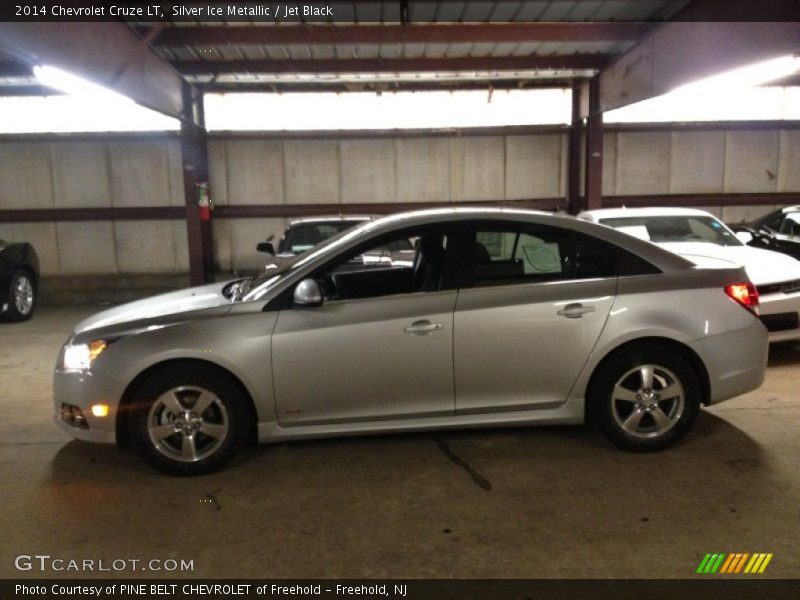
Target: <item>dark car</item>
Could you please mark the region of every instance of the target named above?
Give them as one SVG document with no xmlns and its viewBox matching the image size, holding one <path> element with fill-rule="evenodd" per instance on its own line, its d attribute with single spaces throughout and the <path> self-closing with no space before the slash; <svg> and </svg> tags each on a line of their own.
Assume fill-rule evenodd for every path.
<svg viewBox="0 0 800 600">
<path fill-rule="evenodd" d="M 39 269 L 39 261 L 36 251 L 29 243 L 14 243 L 8 244 L 0 239 L 0 318 L 6 321 L 21 321 L 29 319 L 32 315 L 35 307 L 38 287 Z"/>
<path fill-rule="evenodd" d="M 732 226 L 734 231 L 750 233 L 752 237 L 748 245 L 767 249 L 784 253 L 800 260 L 800 205 L 795 205 L 782 208 L 768 214 L 748 224 L 741 224 Z"/>
</svg>

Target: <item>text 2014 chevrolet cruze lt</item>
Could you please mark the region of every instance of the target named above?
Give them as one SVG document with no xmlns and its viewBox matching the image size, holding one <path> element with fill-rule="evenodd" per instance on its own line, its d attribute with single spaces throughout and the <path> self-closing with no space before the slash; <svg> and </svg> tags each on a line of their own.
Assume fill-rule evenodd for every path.
<svg viewBox="0 0 800 600">
<path fill-rule="evenodd" d="M 513 210 L 449 209 L 409 213 L 375 220 L 335 236 L 288 263 L 257 278 L 195 288 L 135 302 L 97 314 L 77 326 L 60 352 L 53 381 L 57 424 L 79 439 L 101 442 L 132 442 L 150 464 L 172 474 L 204 474 L 228 462 L 248 439 L 269 442 L 312 437 L 504 425 L 579 424 L 589 415 L 608 439 L 626 450 L 651 451 L 668 447 L 688 433 L 702 404 L 716 403 L 759 387 L 765 375 L 768 333 L 756 316 L 758 297 L 742 268 L 704 269 L 650 243 L 598 225 L 565 217 Z M 406 257 L 377 256 L 376 249 L 407 239 L 417 248 Z"/>
</svg>

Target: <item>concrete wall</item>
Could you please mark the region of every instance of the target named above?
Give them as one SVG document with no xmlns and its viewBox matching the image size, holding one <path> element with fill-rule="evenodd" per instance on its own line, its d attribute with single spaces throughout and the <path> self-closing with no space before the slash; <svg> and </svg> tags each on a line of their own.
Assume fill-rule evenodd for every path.
<svg viewBox="0 0 800 600">
<path fill-rule="evenodd" d="M 180 151 L 177 139 L 152 140 L 34 142 L 0 142 L 0 209 L 97 208 L 143 206 L 179 206 L 184 204 Z M 0 223 L 0 238 L 9 241 L 30 241 L 40 256 L 42 274 L 47 275 L 70 275 L 136 273 L 179 273 L 189 270 L 185 221 L 144 221 L 31 223 Z"/>
<path fill-rule="evenodd" d="M 212 196 L 216 204 L 328 204 L 333 215 L 339 203 L 404 202 L 463 202 L 487 200 L 564 197 L 565 193 L 567 135 L 539 134 L 535 135 L 360 139 L 219 139 L 210 141 L 209 161 Z M 0 209 L 142 206 L 179 206 L 184 204 L 179 142 L 173 138 L 150 140 L 112 138 L 106 141 L 0 142 Z M 800 131 L 683 131 L 667 132 L 608 132 L 605 139 L 604 195 L 635 195 L 685 193 L 800 192 Z M 32 241 L 40 254 L 44 274 L 77 275 L 95 273 L 171 273 L 188 271 L 185 224 L 181 221 L 121 221 L 0 224 L 0 239 Z M 213 223 L 215 258 L 219 270 L 251 270 L 264 263 L 253 246 L 270 235 L 279 237 L 286 225 L 285 219 L 216 219 Z M 713 212 L 731 223 L 770 211 L 772 206 L 711 208 Z"/>
<path fill-rule="evenodd" d="M 540 135 L 408 138 L 386 139 L 253 140 L 247 139 L 211 140 L 209 150 L 210 183 L 215 204 L 330 204 L 330 214 L 337 214 L 337 205 L 343 203 L 461 202 L 488 200 L 562 197 L 565 193 L 566 134 Z M 285 219 L 217 219 L 213 224 L 216 260 L 220 270 L 247 270 L 261 267 L 264 258 L 253 252 L 254 244 L 272 234 L 278 239 L 286 226 Z"/>
<path fill-rule="evenodd" d="M 604 137 L 604 170 L 603 195 L 683 194 L 688 193 L 767 193 L 800 191 L 800 130 L 748 131 L 733 131 L 609 132 Z M 775 206 L 733 206 L 708 208 L 727 222 L 747 221 L 773 210 Z"/>
</svg>

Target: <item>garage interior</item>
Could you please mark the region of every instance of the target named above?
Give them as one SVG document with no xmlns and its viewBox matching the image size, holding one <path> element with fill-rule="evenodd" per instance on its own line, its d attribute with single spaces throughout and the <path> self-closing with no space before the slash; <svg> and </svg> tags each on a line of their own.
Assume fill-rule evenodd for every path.
<svg viewBox="0 0 800 600">
<path fill-rule="evenodd" d="M 36 79 L 32 67 L 45 63 L 99 83 L 181 123 L 176 131 L 130 132 L 0 133 L 0 239 L 33 243 L 41 260 L 40 306 L 31 321 L 0 326 L 0 382 L 4 412 L 0 449 L 4 537 L 0 577 L 19 578 L 12 557 L 35 552 L 64 557 L 154 557 L 194 559 L 196 577 L 342 578 L 691 578 L 706 552 L 773 552 L 767 577 L 798 577 L 800 465 L 800 344 L 772 346 L 766 382 L 758 391 L 702 411 L 692 435 L 670 451 L 647 455 L 620 453 L 586 428 L 503 429 L 340 439 L 253 447 L 223 472 L 192 479 L 169 479 L 152 471 L 131 451 L 76 442 L 53 426 L 51 376 L 57 351 L 74 324 L 109 304 L 258 271 L 265 262 L 254 246 L 272 235 L 279 239 L 289 219 L 317 215 L 377 215 L 424 207 L 482 205 L 569 212 L 605 207 L 688 206 L 707 209 L 729 224 L 752 220 L 781 206 L 800 204 L 800 119 L 604 124 L 604 113 L 656 97 L 695 80 L 800 50 L 800 26 L 779 9 L 763 22 L 724 21 L 747 3 L 714 1 L 390 2 L 336 4 L 336 22 L 128 22 L 0 23 L 0 100 L 59 94 Z M 203 107 L 204 94 L 326 92 L 381 94 L 459 90 L 497 91 L 553 88 L 571 90 L 571 123 L 446 129 L 291 131 L 207 131 Z M 214 207 L 210 220 L 200 219 L 196 184 L 207 182 Z M 800 86 L 797 74 L 764 85 L 789 88 Z"/>
</svg>

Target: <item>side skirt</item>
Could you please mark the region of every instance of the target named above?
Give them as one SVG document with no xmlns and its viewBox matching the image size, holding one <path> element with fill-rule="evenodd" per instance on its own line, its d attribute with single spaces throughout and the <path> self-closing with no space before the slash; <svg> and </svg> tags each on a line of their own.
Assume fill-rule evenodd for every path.
<svg viewBox="0 0 800 600">
<path fill-rule="evenodd" d="M 345 436 L 372 435 L 418 431 L 478 428 L 509 427 L 531 425 L 576 425 L 584 423 L 584 399 L 571 399 L 557 408 L 524 411 L 442 416 L 437 417 L 345 423 L 303 426 L 282 427 L 274 422 L 258 423 L 258 439 L 260 443 L 282 442 L 281 441 Z"/>
</svg>

